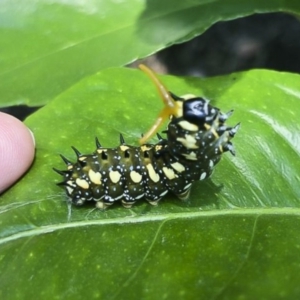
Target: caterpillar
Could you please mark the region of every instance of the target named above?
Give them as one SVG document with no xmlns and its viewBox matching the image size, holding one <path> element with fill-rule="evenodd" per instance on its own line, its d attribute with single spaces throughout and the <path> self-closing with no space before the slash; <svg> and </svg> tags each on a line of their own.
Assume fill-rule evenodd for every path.
<svg viewBox="0 0 300 300">
<path fill-rule="evenodd" d="M 233 110 L 223 114 L 219 108 L 210 105 L 208 100 L 192 95 L 177 96 L 170 92 L 166 88 L 149 68 L 144 65 L 140 65 L 140 69 L 148 75 L 155 85 L 164 104 L 164 107 L 152 127 L 139 141 L 141 146 L 132 146 L 127 144 L 120 134 L 120 145 L 115 148 L 104 148 L 96 137 L 96 150 L 91 154 L 81 154 L 76 148 L 72 147 L 77 157 L 77 161 L 73 163 L 61 155 L 62 159 L 67 166 L 67 170 L 60 170 L 52 168 L 63 177 L 63 181 L 57 184 L 64 187 L 71 203 L 80 206 L 89 201 L 94 201 L 97 208 L 104 209 L 119 200 L 125 208 L 129 208 L 141 198 L 145 198 L 150 204 L 155 205 L 170 191 L 182 200 L 188 199 L 193 181 L 202 180 L 210 177 L 215 166 L 220 160 L 222 153 L 228 151 L 235 156 L 234 145 L 230 142 L 240 127 L 239 123 L 233 127 L 228 126 L 224 123 L 232 115 Z M 169 117 L 169 123 L 165 131 L 166 139 L 157 134 L 159 141 L 155 144 L 146 143 L 158 130 L 163 123 Z"/>
</svg>

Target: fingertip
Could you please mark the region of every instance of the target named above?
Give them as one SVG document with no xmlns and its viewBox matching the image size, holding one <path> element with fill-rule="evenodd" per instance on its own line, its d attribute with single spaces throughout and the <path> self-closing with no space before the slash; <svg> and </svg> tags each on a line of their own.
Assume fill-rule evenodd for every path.
<svg viewBox="0 0 300 300">
<path fill-rule="evenodd" d="M 27 127 L 26 127 L 29 132 L 32 139 L 33 147 L 35 149 L 36 144 L 34 135 L 32 131 Z"/>
<path fill-rule="evenodd" d="M 0 193 L 9 187 L 23 175 L 33 162 L 35 151 L 35 142 L 33 134 L 21 121 L 10 115 L 0 112 Z"/>
</svg>

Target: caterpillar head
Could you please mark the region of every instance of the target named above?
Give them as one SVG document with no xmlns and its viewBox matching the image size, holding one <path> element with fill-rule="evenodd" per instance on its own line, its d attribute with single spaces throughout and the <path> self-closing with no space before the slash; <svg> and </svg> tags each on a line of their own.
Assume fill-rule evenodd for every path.
<svg viewBox="0 0 300 300">
<path fill-rule="evenodd" d="M 199 160 L 214 156 L 216 162 L 220 159 L 220 155 L 226 151 L 230 151 L 234 156 L 235 152 L 233 146 L 230 140 L 234 137 L 240 125 L 240 123 L 233 127 L 228 127 L 224 122 L 229 118 L 233 112 L 232 110 L 226 113 L 221 113 L 219 109 L 209 104 L 209 101 L 203 98 L 192 95 L 186 95 L 179 97 L 168 91 L 151 70 L 144 65 L 140 65 L 140 69 L 144 71 L 151 79 L 154 83 L 164 103 L 164 107 L 153 125 L 140 141 L 141 144 L 145 143 L 152 135 L 156 133 L 158 129 L 166 119 L 170 118 L 170 122 L 167 130 L 169 149 L 175 157 L 182 157 L 189 160 Z"/>
<path fill-rule="evenodd" d="M 207 125 L 211 125 L 213 121 L 218 117 L 219 109 L 210 105 L 208 100 L 204 99 L 205 98 L 195 96 L 190 94 L 179 97 L 174 94 L 170 92 L 169 93 L 176 103 L 176 114 L 169 116 L 173 122 L 181 123 L 185 122 L 186 126 L 191 128 L 191 131 L 195 131 L 195 129 L 199 130 L 199 129 L 207 127 Z"/>
</svg>

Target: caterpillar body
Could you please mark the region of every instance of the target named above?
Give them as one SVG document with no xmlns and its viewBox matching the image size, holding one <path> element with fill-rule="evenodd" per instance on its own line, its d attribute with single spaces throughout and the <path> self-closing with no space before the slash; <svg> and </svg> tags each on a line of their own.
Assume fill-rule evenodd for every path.
<svg viewBox="0 0 300 300">
<path fill-rule="evenodd" d="M 62 171 L 53 169 L 65 178 L 58 185 L 64 186 L 71 203 L 78 206 L 82 205 L 87 201 L 94 201 L 97 208 L 104 209 L 119 200 L 125 208 L 130 208 L 138 199 L 145 198 L 151 205 L 157 205 L 158 201 L 170 191 L 182 200 L 188 199 L 191 187 L 194 181 L 207 179 L 211 174 L 216 164 L 220 161 L 222 153 L 228 151 L 235 155 L 234 147 L 230 140 L 234 137 L 239 128 L 239 123 L 233 127 L 228 126 L 224 123 L 232 115 L 232 110 L 227 113 L 223 113 L 217 108 L 210 105 L 208 100 L 193 95 L 177 96 L 167 90 L 150 69 L 143 65 L 139 66 L 154 82 L 165 105 L 151 129 L 140 140 L 141 146 L 138 147 L 127 145 L 122 135 L 120 137 L 120 145 L 115 148 L 103 148 L 96 137 L 96 149 L 94 153 L 85 155 L 80 153 L 76 148 L 72 147 L 76 154 L 77 160 L 74 164 L 61 155 L 68 168 Z M 146 142 L 156 132 L 166 118 L 171 119 L 165 131 L 167 137 L 165 139 L 158 135 L 159 142 L 153 145 Z"/>
</svg>

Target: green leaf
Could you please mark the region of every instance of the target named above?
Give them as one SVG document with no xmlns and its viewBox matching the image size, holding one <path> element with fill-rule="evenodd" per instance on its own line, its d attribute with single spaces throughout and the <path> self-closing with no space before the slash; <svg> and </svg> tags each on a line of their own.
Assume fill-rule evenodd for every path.
<svg viewBox="0 0 300 300">
<path fill-rule="evenodd" d="M 299 178 L 300 160 L 299 126 L 300 100 L 299 75 L 260 70 L 256 70 L 208 79 L 161 77 L 166 86 L 177 95 L 192 93 L 205 96 L 224 111 L 234 108 L 235 112 L 227 123 L 234 125 L 241 120 L 242 127 L 234 139 L 237 156 L 233 157 L 226 153 L 217 167 L 212 179 L 194 184 L 189 203 L 183 203 L 169 194 L 156 208 L 142 201 L 128 211 L 117 204 L 105 212 L 96 210 L 91 206 L 76 208 L 67 206 L 64 191 L 53 184 L 61 179 L 51 170 L 52 166 L 63 169 L 64 165 L 57 154 L 61 153 L 74 161 L 75 157 L 69 146 L 73 145 L 86 154 L 95 150 L 93 139 L 97 135 L 103 145 L 112 147 L 117 145 L 120 131 L 129 143 L 136 144 L 141 132 L 145 132 L 153 122 L 161 107 L 160 101 L 152 84 L 140 71 L 124 69 L 109 69 L 85 79 L 62 94 L 29 118 L 26 123 L 35 134 L 37 145 L 36 159 L 30 171 L 12 188 L 1 197 L 0 240 L 0 297 L 4 299 L 58 299 L 107 298 L 124 299 L 205 299 L 210 298 L 233 299 L 296 299 L 300 296 L 299 250 L 300 202 Z"/>
<path fill-rule="evenodd" d="M 31 106 L 43 105 L 79 80 L 104 68 L 115 66 L 122 66 L 140 57 L 144 57 L 179 41 L 186 40 L 201 33 L 214 23 L 221 20 L 227 20 L 259 12 L 285 11 L 300 14 L 300 2 L 293 0 L 260 1 L 220 0 L 200 0 L 184 1 L 180 0 L 164 1 L 157 0 L 147 1 L 136 0 L 118 1 L 74 1 L 58 0 L 54 1 L 44 0 L 35 1 L 29 0 L 9 0 L 0 2 L 0 83 L 0 105 L 5 106 L 19 104 L 27 104 Z"/>
</svg>

